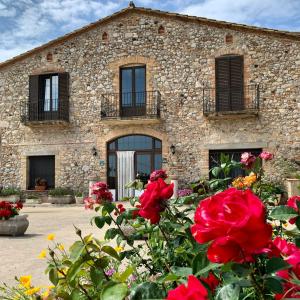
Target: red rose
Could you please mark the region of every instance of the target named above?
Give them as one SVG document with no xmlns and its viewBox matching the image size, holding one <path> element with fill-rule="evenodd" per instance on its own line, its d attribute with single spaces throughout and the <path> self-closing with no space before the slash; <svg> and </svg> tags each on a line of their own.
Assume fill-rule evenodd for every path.
<svg viewBox="0 0 300 300">
<path fill-rule="evenodd" d="M 96 204 L 95 200 L 93 198 L 89 197 L 88 197 L 84 199 L 85 209 L 93 209 L 95 204 Z"/>
<path fill-rule="evenodd" d="M 294 197 L 290 197 L 287 202 L 287 206 L 292 207 L 295 211 L 299 213 L 299 210 L 297 204 L 298 200 L 300 203 L 300 196 L 292 196 Z M 296 218 L 298 217 L 296 217 L 289 220 L 289 222 L 290 224 L 294 224 L 296 222 Z"/>
<path fill-rule="evenodd" d="M 244 152 L 243 154 L 242 152 L 241 158 L 241 162 L 246 168 L 250 169 L 253 165 L 256 159 L 256 157 L 252 154 L 249 152 Z"/>
<path fill-rule="evenodd" d="M 12 214 L 11 210 L 5 209 L 1 209 L 0 212 L 0 219 L 1 217 L 5 218 L 9 218 Z"/>
<path fill-rule="evenodd" d="M 209 272 L 209 274 L 207 278 L 202 277 L 200 278 L 202 282 L 205 282 L 209 287 L 213 294 L 215 291 L 215 290 L 220 283 L 220 280 L 211 272 Z"/>
<path fill-rule="evenodd" d="M 98 182 L 92 185 L 92 194 L 96 196 L 96 200 L 94 201 L 98 204 L 101 204 L 106 201 L 107 201 L 111 202 L 113 199 L 112 193 L 109 191 L 108 186 L 106 183 L 102 182 Z"/>
<path fill-rule="evenodd" d="M 152 172 L 150 176 L 150 181 L 152 182 L 158 180 L 158 178 L 165 179 L 168 177 L 165 170 L 156 170 Z"/>
<path fill-rule="evenodd" d="M 21 209 L 23 208 L 23 205 L 21 201 L 18 201 L 16 204 L 16 209 L 20 210 Z"/>
<path fill-rule="evenodd" d="M 183 284 L 179 286 L 173 290 L 169 291 L 168 294 L 167 300 L 208 300 L 208 293 L 204 286 L 201 283 L 195 276 L 191 275 L 188 278 L 187 287 Z"/>
<path fill-rule="evenodd" d="M 265 151 L 264 151 L 260 153 L 259 157 L 264 160 L 266 161 L 271 160 L 273 159 L 274 155 L 272 153 Z"/>
<path fill-rule="evenodd" d="M 231 188 L 201 201 L 196 209 L 195 218 L 195 224 L 191 227 L 191 231 L 197 242 L 202 243 L 212 242 L 209 247 L 207 255 L 210 261 L 220 263 L 225 263 L 229 261 L 242 262 L 249 261 L 253 261 L 253 255 L 264 252 L 264 248 L 268 246 L 272 232 L 272 226 L 266 223 L 265 214 L 265 207 L 259 198 L 249 190 L 239 190 Z"/>
<path fill-rule="evenodd" d="M 280 254 L 285 260 L 287 262 L 291 265 L 291 268 L 286 270 L 281 270 L 275 273 L 277 276 L 283 278 L 285 281 L 283 285 L 284 289 L 284 293 L 275 295 L 275 299 L 300 298 L 300 286 L 290 281 L 293 280 L 293 276 L 296 276 L 300 281 L 300 249 L 293 243 L 288 242 L 280 237 L 276 237 L 273 243 L 273 247 L 276 247 L 280 253 Z"/>
<path fill-rule="evenodd" d="M 160 219 L 160 212 L 164 211 L 166 205 L 166 201 L 173 195 L 173 184 L 167 185 L 162 178 L 158 178 L 158 180 L 149 183 L 146 189 L 143 194 L 139 198 L 141 206 L 139 211 L 139 215 L 145 219 L 149 219 L 152 224 L 158 223 Z"/>
</svg>

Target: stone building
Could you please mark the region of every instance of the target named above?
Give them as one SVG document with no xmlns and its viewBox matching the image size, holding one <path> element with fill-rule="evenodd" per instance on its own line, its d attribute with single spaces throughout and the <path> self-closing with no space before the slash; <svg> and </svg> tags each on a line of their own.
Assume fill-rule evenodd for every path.
<svg viewBox="0 0 300 300">
<path fill-rule="evenodd" d="M 181 186 L 202 176 L 207 177 L 211 166 L 218 160 L 222 152 L 229 153 L 237 157 L 245 150 L 256 152 L 263 150 L 271 151 L 278 157 L 283 156 L 295 161 L 300 161 L 300 35 L 295 33 L 248 26 L 137 7 L 132 4 L 127 8 L 0 64 L 0 162 L 1 166 L 0 186 L 16 186 L 24 190 L 34 188 L 36 178 L 46 178 L 49 187 L 69 186 L 75 189 L 87 187 L 89 178 L 95 177 L 108 182 L 111 188 L 118 190 L 119 195 L 124 195 L 124 185 L 138 173 L 145 180 L 152 170 L 162 167 L 179 180 Z"/>
</svg>

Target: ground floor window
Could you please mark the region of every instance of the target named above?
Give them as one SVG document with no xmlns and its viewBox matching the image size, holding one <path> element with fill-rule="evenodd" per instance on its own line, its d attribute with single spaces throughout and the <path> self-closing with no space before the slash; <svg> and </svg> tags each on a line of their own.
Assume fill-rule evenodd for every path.
<svg viewBox="0 0 300 300">
<path fill-rule="evenodd" d="M 210 150 L 209 153 L 209 169 L 211 170 L 212 168 L 220 165 L 220 161 L 221 155 L 222 153 L 228 155 L 231 159 L 236 161 L 240 161 L 241 157 L 241 154 L 245 152 L 250 152 L 256 156 L 257 156 L 261 153 L 262 149 L 258 148 L 253 148 L 255 149 L 234 149 L 214 150 Z M 230 177 L 234 178 L 240 176 L 245 176 L 245 171 L 242 169 L 236 169 L 231 172 Z M 210 173 L 209 175 L 210 179 L 212 176 Z"/>
<path fill-rule="evenodd" d="M 151 172 L 162 167 L 162 143 L 160 140 L 150 136 L 142 135 L 129 135 L 118 138 L 112 141 L 107 144 L 108 158 L 107 179 L 109 187 L 118 191 L 118 199 L 122 198 L 122 196 L 129 196 L 124 188 L 127 183 L 138 177 L 146 184 L 150 176 Z"/>
<path fill-rule="evenodd" d="M 39 179 L 45 182 L 48 189 L 50 188 L 54 188 L 55 184 L 55 156 L 29 156 L 28 159 L 29 172 L 28 189 L 35 189 L 36 183 L 38 179 Z"/>
</svg>

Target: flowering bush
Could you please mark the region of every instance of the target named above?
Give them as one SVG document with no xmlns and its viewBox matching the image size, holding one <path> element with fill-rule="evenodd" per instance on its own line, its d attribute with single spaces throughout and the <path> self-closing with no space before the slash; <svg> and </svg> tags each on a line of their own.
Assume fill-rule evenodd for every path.
<svg viewBox="0 0 300 300">
<path fill-rule="evenodd" d="M 106 184 L 98 183 L 93 186 L 93 193 L 96 197 L 86 199 L 86 208 L 95 209 L 97 214 L 92 221 L 100 230 L 105 228 L 105 241 L 100 241 L 91 235 L 83 236 L 80 229 L 75 229 L 79 238 L 67 252 L 52 234 L 48 238 L 52 243 L 48 253 L 44 250 L 40 253 L 39 258 L 48 259 L 48 269 L 49 277 L 54 286 L 48 298 L 43 297 L 41 293 L 35 291 L 35 296 L 44 299 L 66 299 L 135 300 L 152 299 L 183 300 L 239 300 L 300 299 L 300 196 L 294 197 L 288 200 L 287 205 L 278 205 L 268 206 L 265 193 L 272 194 L 275 190 L 266 189 L 261 161 L 268 161 L 274 156 L 264 153 L 257 157 L 249 153 L 242 156 L 241 162 L 235 162 L 225 157 L 221 165 L 211 169 L 213 179 L 207 182 L 194 183 L 193 193 L 177 199 L 172 199 L 173 185 L 164 181 L 166 174 L 160 171 L 154 173 L 141 196 L 130 200 L 131 207 L 113 203 Z M 244 166 L 246 176 L 235 182 L 230 176 L 231 169 Z M 292 230 L 288 228 L 289 222 L 294 224 Z M 182 199 L 192 200 L 188 205 Z M 9 289 L 3 288 L 5 296 Z M 112 241 L 118 246 L 113 248 Z M 130 228 L 130 234 L 124 229 Z"/>
<path fill-rule="evenodd" d="M 13 203 L 6 201 L 0 201 L 0 220 L 6 220 L 13 217 L 17 215 L 19 215 L 19 211 L 23 208 L 23 204 L 19 201 L 20 202 Z"/>
</svg>

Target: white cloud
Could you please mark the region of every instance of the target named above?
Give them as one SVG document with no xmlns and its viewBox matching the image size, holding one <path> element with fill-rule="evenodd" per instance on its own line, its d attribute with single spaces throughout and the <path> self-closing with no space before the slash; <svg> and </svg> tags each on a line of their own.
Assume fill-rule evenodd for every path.
<svg viewBox="0 0 300 300">
<path fill-rule="evenodd" d="M 227 0 L 205 0 L 199 3 L 191 4 L 182 10 L 183 13 L 232 22 L 249 24 L 266 27 L 273 27 L 291 29 L 299 26 L 299 24 L 292 24 L 294 19 L 299 19 L 300 1 L 296 0 L 241 0 L 237 1 Z"/>
</svg>

